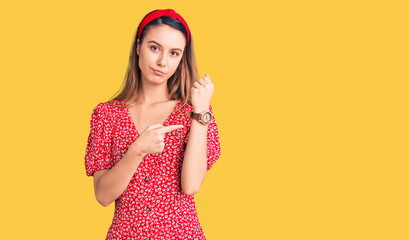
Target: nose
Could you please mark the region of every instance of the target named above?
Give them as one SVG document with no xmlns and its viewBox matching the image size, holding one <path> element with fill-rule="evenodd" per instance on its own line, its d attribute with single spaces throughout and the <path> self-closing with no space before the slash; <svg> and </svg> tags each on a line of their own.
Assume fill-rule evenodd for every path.
<svg viewBox="0 0 409 240">
<path fill-rule="evenodd" d="M 163 67 L 167 66 L 166 65 L 166 60 L 167 62 L 166 55 L 163 51 L 159 56 L 157 61 L 157 65 Z"/>
</svg>

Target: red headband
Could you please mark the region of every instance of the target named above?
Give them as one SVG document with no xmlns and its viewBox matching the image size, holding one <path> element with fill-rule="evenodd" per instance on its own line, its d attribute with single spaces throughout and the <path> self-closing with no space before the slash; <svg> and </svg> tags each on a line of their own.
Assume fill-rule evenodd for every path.
<svg viewBox="0 0 409 240">
<path fill-rule="evenodd" d="M 145 17 L 140 25 L 138 33 L 138 40 L 140 37 L 141 33 L 143 29 L 147 24 L 153 20 L 162 16 L 166 16 L 171 17 L 177 19 L 185 26 L 187 33 L 187 41 L 189 41 L 189 29 L 187 24 L 183 18 L 177 13 L 172 9 L 164 9 L 160 10 L 157 10 L 153 12 L 152 12 Z"/>
</svg>

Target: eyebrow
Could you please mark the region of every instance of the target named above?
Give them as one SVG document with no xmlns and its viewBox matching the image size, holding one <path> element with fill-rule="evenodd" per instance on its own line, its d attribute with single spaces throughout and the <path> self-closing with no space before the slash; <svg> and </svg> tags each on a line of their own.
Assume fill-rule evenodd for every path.
<svg viewBox="0 0 409 240">
<path fill-rule="evenodd" d="M 160 44 L 155 41 L 152 40 L 147 43 L 154 43 L 160 46 L 162 46 Z M 172 50 L 180 50 L 178 51 L 183 52 L 181 49 L 177 48 L 172 48 Z"/>
</svg>

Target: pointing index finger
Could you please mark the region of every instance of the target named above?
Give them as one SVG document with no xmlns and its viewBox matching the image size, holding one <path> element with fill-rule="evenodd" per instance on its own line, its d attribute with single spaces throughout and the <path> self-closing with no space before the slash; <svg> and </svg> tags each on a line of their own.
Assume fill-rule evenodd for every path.
<svg viewBox="0 0 409 240">
<path fill-rule="evenodd" d="M 184 127 L 184 125 L 170 125 L 168 126 L 164 126 L 160 128 L 158 128 L 159 133 L 163 134 L 164 133 L 174 130 L 179 129 Z"/>
</svg>

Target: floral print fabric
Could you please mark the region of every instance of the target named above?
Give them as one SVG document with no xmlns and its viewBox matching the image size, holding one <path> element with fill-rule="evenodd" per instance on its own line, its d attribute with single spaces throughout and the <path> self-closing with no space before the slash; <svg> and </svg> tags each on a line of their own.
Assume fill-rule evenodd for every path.
<svg viewBox="0 0 409 240">
<path fill-rule="evenodd" d="M 187 112 L 193 110 L 191 104 L 187 105 L 185 111 L 176 109 L 182 104 L 182 99 L 179 99 L 176 106 L 164 122 L 163 126 L 180 124 L 186 126 L 166 133 L 164 138 L 165 146 L 163 152 L 154 154 L 147 154 L 138 167 L 125 191 L 115 200 L 115 210 L 113 219 L 105 240 L 112 239 L 206 239 L 198 219 L 193 195 L 186 195 L 181 190 L 181 169 L 185 150 L 188 142 L 190 126 L 193 119 L 186 116 Z M 90 124 L 90 128 L 85 155 L 85 168 L 87 176 L 92 176 L 95 171 L 112 168 L 123 156 L 127 151 L 129 147 L 139 136 L 129 112 L 122 101 L 114 100 L 110 102 L 101 102 L 93 109 Z M 207 169 L 209 170 L 218 159 L 221 152 L 217 125 L 214 116 L 208 127 L 207 136 Z M 211 105 L 209 110 L 213 113 Z"/>
</svg>

